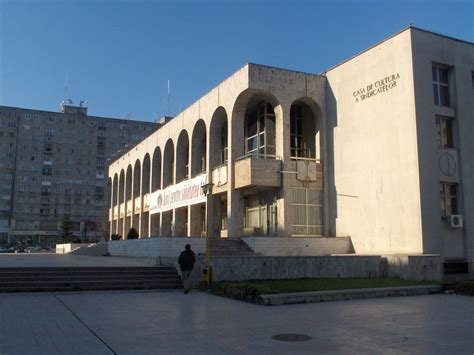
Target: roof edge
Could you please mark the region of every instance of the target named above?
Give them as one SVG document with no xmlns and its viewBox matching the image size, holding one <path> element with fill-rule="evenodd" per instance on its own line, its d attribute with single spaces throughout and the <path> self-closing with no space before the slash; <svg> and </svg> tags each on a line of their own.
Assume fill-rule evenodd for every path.
<svg viewBox="0 0 474 355">
<path fill-rule="evenodd" d="M 474 43 L 469 41 L 456 38 L 445 35 L 413 26 L 414 25 L 410 25 L 391 35 L 363 50 L 343 61 L 323 71 L 320 75 L 324 75 L 328 72 L 344 64 L 361 55 L 370 50 L 391 39 L 395 37 L 408 30 L 415 30 L 433 35 L 445 38 L 470 45 L 474 45 Z"/>
</svg>

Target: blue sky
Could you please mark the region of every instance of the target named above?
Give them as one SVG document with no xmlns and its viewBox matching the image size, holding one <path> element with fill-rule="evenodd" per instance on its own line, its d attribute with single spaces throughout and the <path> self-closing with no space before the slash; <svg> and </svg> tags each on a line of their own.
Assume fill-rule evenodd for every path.
<svg viewBox="0 0 474 355">
<path fill-rule="evenodd" d="M 430 1 L 410 0 L 404 1 L 260 1 L 256 0 L 186 1 L 181 0 L 169 1 L 47 1 L 0 0 L 0 105 L 23 107 L 58 111 L 60 102 L 65 96 L 65 78 L 67 72 L 68 82 L 67 96 L 77 103 L 81 100 L 88 100 L 90 115 L 123 118 L 130 112 L 134 119 L 149 121 L 164 114 L 167 80 L 171 80 L 171 114 L 183 109 L 247 62 L 251 62 L 315 73 L 321 72 L 407 26 L 410 22 L 418 27 L 469 41 L 474 41 L 474 1 Z"/>
</svg>

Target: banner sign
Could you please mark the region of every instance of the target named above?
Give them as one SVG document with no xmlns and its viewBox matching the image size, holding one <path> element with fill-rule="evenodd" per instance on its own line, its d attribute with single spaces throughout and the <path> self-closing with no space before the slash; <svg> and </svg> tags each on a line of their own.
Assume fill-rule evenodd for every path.
<svg viewBox="0 0 474 355">
<path fill-rule="evenodd" d="M 170 186 L 162 190 L 155 191 L 148 196 L 149 209 L 150 214 L 159 213 L 186 206 L 206 202 L 206 197 L 203 193 L 201 186 L 207 184 L 207 174 L 202 174 L 192 179 L 183 181 L 175 185 Z"/>
</svg>

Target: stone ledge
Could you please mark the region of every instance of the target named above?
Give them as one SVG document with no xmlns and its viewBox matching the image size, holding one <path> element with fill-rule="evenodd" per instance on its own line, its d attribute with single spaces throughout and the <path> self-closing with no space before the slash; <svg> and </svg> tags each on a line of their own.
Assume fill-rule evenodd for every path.
<svg viewBox="0 0 474 355">
<path fill-rule="evenodd" d="M 435 285 L 428 285 L 424 286 L 391 287 L 381 288 L 349 289 L 342 290 L 324 291 L 301 292 L 295 293 L 267 294 L 261 295 L 264 305 L 278 305 L 303 303 L 324 302 L 346 300 L 360 299 L 382 297 L 404 296 L 417 295 L 423 295 L 435 293 L 439 293 L 441 290 L 441 286 Z"/>
</svg>

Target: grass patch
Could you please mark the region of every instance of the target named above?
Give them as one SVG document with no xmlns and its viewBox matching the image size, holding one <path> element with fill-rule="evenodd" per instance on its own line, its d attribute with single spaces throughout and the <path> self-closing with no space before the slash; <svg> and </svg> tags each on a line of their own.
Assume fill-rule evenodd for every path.
<svg viewBox="0 0 474 355">
<path fill-rule="evenodd" d="M 375 288 L 413 286 L 438 284 L 436 282 L 430 281 L 418 281 L 394 279 L 358 278 L 336 279 L 308 279 L 274 280 L 254 280 L 234 282 L 219 282 L 214 284 L 213 293 L 224 296 L 255 303 L 262 303 L 261 294 L 267 294 L 318 291 L 323 291 L 347 289 Z"/>
</svg>

